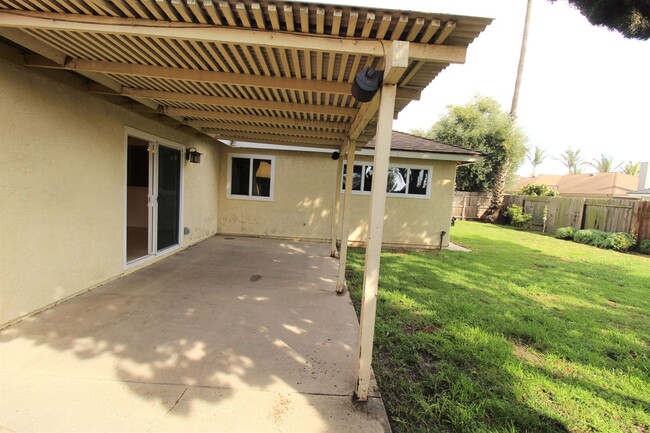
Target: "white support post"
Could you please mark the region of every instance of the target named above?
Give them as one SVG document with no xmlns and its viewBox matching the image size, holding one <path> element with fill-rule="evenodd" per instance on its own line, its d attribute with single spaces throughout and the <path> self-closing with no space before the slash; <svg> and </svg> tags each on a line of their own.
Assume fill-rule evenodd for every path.
<svg viewBox="0 0 650 433">
<path fill-rule="evenodd" d="M 343 216 L 341 224 L 341 230 L 340 234 L 341 244 L 339 256 L 339 269 L 336 290 L 337 294 L 343 293 L 346 287 L 345 273 L 347 258 L 347 254 L 349 235 L 349 225 L 351 209 L 351 195 L 352 191 L 356 144 L 356 140 L 349 140 L 347 148 L 347 158 L 346 181 L 342 212 Z"/>
<path fill-rule="evenodd" d="M 337 250 L 336 246 L 337 236 L 337 227 L 339 219 L 340 197 L 340 189 L 342 178 L 343 160 L 343 156 L 341 152 L 338 160 L 337 169 L 335 179 L 335 188 L 334 190 L 335 198 L 332 211 L 331 228 L 331 244 L 330 257 L 335 258 Z"/>
<path fill-rule="evenodd" d="M 362 298 L 360 319 L 359 344 L 357 355 L 357 377 L 356 398 L 361 401 L 367 401 L 369 393 L 377 298 L 384 218 L 385 212 L 387 182 L 390 154 L 393 115 L 396 92 L 396 84 L 384 84 L 381 90 L 373 170 L 372 190 L 370 204 L 368 234 L 368 240 L 366 250 Z"/>
</svg>

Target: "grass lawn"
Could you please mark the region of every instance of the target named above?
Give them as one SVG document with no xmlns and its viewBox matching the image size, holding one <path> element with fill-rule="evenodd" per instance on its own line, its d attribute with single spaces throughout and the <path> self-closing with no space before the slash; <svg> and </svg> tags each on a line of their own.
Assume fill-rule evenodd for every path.
<svg viewBox="0 0 650 433">
<path fill-rule="evenodd" d="M 384 252 L 382 257 L 373 365 L 395 432 L 617 432 L 650 433 L 650 258 L 603 250 L 507 227 L 460 221 L 452 230 L 452 241 L 473 250 L 469 252 Z M 348 276 L 351 294 L 357 310 L 361 294 L 364 249 L 353 249 L 350 253 Z"/>
</svg>

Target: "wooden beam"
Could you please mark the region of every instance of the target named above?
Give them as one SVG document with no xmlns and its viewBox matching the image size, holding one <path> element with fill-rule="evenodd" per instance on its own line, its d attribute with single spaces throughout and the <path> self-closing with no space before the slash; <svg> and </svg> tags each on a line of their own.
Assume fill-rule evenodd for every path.
<svg viewBox="0 0 650 433">
<path fill-rule="evenodd" d="M 384 74 L 384 84 L 396 84 L 399 80 L 406 70 L 409 62 L 410 48 L 413 44 L 401 41 L 385 42 L 381 41 L 386 45 L 386 52 Z M 379 108 L 380 93 L 377 93 L 370 102 L 363 104 L 350 129 L 349 138 L 355 140 L 359 138 L 369 123 L 375 116 Z"/>
<path fill-rule="evenodd" d="M 368 221 L 368 240 L 366 249 L 361 306 L 357 358 L 357 376 L 356 397 L 361 401 L 366 401 L 369 395 L 374 334 L 382 242 L 385 213 L 386 194 L 392 132 L 392 126 L 396 85 L 382 85 L 377 128 L 377 138 L 373 163 L 373 174 Z"/>
<path fill-rule="evenodd" d="M 25 66 L 68 69 L 76 71 L 95 72 L 178 80 L 182 80 L 230 85 L 263 87 L 302 91 L 331 93 L 349 95 L 351 90 L 348 83 L 331 82 L 298 78 L 292 78 L 252 75 L 224 72 L 188 69 L 169 67 L 100 61 L 77 59 L 68 59 L 63 66 L 53 63 L 45 63 L 27 56 Z"/>
<path fill-rule="evenodd" d="M 35 29 L 131 35 L 132 36 L 200 41 L 224 44 L 246 45 L 285 49 L 311 50 L 321 52 L 332 52 L 379 57 L 384 54 L 381 41 L 348 39 L 328 35 L 296 34 L 281 32 L 272 32 L 256 29 L 246 29 L 230 27 L 216 27 L 208 25 L 185 23 L 154 21 L 130 18 L 78 15 L 65 15 L 65 21 L 61 19 L 61 14 L 48 12 L 14 11 L 0 10 L 0 27 L 29 28 Z"/>
<path fill-rule="evenodd" d="M 238 133 L 223 131 L 215 131 L 212 135 L 218 139 L 268 144 L 289 145 L 303 147 L 313 147 L 335 149 L 339 149 L 341 142 L 339 141 L 300 137 L 280 136 L 273 136 L 268 134 Z M 210 131 L 206 131 L 205 132 L 210 133 Z"/>
<path fill-rule="evenodd" d="M 0 28 L 0 35 L 10 40 L 19 45 L 23 46 L 45 58 L 49 59 L 54 65 L 61 65 L 65 63 L 66 55 L 62 52 L 55 49 L 50 45 L 30 35 L 19 29 L 13 28 Z"/>
<path fill-rule="evenodd" d="M 235 107 L 256 110 L 273 110 L 302 113 L 324 114 L 328 115 L 354 117 L 359 111 L 355 108 L 295 103 L 291 102 L 267 101 L 258 100 L 242 99 L 205 95 L 199 95 L 186 93 L 152 90 L 126 87 L 122 87 L 121 91 L 113 93 L 130 97 L 145 98 L 150 99 L 192 103 L 221 106 Z M 107 93 L 95 88 L 92 93 Z M 162 111 L 171 115 L 166 109 Z"/>
<path fill-rule="evenodd" d="M 387 41 L 373 40 L 363 40 L 305 33 L 301 34 L 229 27 L 216 27 L 209 25 L 103 16 L 73 15 L 65 15 L 65 21 L 61 20 L 61 14 L 47 12 L 0 10 L 0 27 L 27 28 L 49 30 L 131 35 L 132 36 L 199 41 L 211 43 L 262 46 L 271 48 L 309 50 L 320 52 L 334 52 L 342 54 L 382 57 L 384 53 L 383 44 Z M 464 63 L 467 47 L 410 43 L 410 59 L 453 63 Z M 453 30 L 455 23 L 444 26 Z"/>
<path fill-rule="evenodd" d="M 448 21 L 440 32 L 436 37 L 434 40 L 434 44 L 439 45 L 443 44 L 444 42 L 453 31 L 456 27 L 456 22 L 452 21 Z"/>
<path fill-rule="evenodd" d="M 186 120 L 185 123 L 191 126 L 200 127 L 211 127 L 218 128 L 226 123 L 238 122 L 244 124 L 267 124 L 279 126 L 288 126 L 298 128 L 338 131 L 347 131 L 349 124 L 342 122 L 332 122 L 312 120 L 303 120 L 290 118 L 268 117 L 218 112 L 201 112 L 202 114 L 196 114 L 198 110 L 178 109 L 169 109 L 174 113 L 178 113 L 175 115 L 182 115 L 179 113 L 190 114 L 187 112 L 193 112 L 188 117 L 196 117 L 210 118 L 214 120 Z"/>
<path fill-rule="evenodd" d="M 342 211 L 342 218 L 340 230 L 340 237 L 341 241 L 339 259 L 339 264 L 337 280 L 336 291 L 339 295 L 343 293 L 347 285 L 345 277 L 345 272 L 347 260 L 347 254 L 350 231 L 351 200 L 355 158 L 356 144 L 356 140 L 347 140 L 348 145 L 346 151 L 347 155 L 346 176 L 346 181 Z M 343 154 L 340 158 L 343 159 Z"/>
<path fill-rule="evenodd" d="M 342 179 L 342 174 L 344 155 L 339 153 L 336 172 L 334 178 L 334 201 L 331 213 L 331 231 L 330 236 L 331 240 L 330 247 L 330 257 L 335 258 L 337 250 L 336 244 L 337 238 L 337 226 L 339 221 L 340 197 L 341 196 L 340 191 Z"/>
<path fill-rule="evenodd" d="M 250 133 L 261 134 L 266 134 L 275 136 L 308 138 L 325 139 L 330 139 L 335 140 L 340 143 L 345 139 L 346 133 L 317 131 L 304 129 L 294 129 L 288 128 L 230 124 L 222 124 L 218 126 L 207 128 L 203 128 L 202 130 L 209 133 L 232 133 L 237 134 L 241 133 L 246 134 Z"/>
</svg>

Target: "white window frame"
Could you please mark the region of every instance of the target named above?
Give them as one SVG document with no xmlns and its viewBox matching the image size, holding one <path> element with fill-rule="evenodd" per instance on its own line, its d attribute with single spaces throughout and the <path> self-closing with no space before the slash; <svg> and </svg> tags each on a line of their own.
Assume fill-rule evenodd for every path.
<svg viewBox="0 0 650 433">
<path fill-rule="evenodd" d="M 408 173 L 406 181 L 408 187 L 410 181 L 411 171 L 412 169 L 421 170 L 428 170 L 429 173 L 426 194 L 422 195 L 420 194 L 400 193 L 395 193 L 387 192 L 387 197 L 409 198 L 422 199 L 430 199 L 431 195 L 431 177 L 433 173 L 433 166 L 393 163 L 389 164 L 389 168 L 398 168 L 407 169 Z M 354 166 L 362 166 L 361 190 L 352 190 L 352 194 L 359 195 L 371 195 L 372 191 L 364 191 L 365 176 L 363 175 L 365 166 L 373 166 L 373 162 L 355 161 Z M 341 191 L 342 193 L 346 190 L 343 187 L 343 178 L 341 184 Z M 343 160 L 344 167 L 347 167 L 347 160 Z"/>
<path fill-rule="evenodd" d="M 275 156 L 271 155 L 239 153 L 230 153 L 228 156 L 228 170 L 227 168 L 226 197 L 229 199 L 262 201 L 274 201 L 275 171 L 276 167 Z M 271 162 L 270 197 L 256 196 L 252 196 L 253 175 L 254 175 L 252 167 L 253 159 L 270 160 Z M 250 159 L 251 168 L 249 182 L 249 194 L 245 195 L 231 194 L 232 172 L 232 164 L 233 158 L 246 158 Z"/>
</svg>

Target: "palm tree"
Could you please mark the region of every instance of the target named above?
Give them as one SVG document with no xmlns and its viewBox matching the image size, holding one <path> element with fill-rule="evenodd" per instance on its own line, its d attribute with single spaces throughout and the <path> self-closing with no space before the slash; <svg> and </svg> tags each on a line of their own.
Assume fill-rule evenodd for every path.
<svg viewBox="0 0 650 433">
<path fill-rule="evenodd" d="M 641 163 L 637 162 L 628 161 L 625 165 L 620 171 L 623 173 L 635 176 L 639 176 L 640 172 L 640 164 Z"/>
<path fill-rule="evenodd" d="M 537 166 L 541 165 L 541 164 L 547 156 L 544 151 L 544 150 L 536 146 L 534 151 L 529 152 L 526 156 L 529 161 L 533 166 L 532 177 L 535 177 L 535 171 Z"/>
<path fill-rule="evenodd" d="M 618 164 L 615 168 L 613 165 L 613 157 L 609 155 L 601 154 L 599 159 L 595 159 L 591 162 L 587 162 L 584 164 L 589 165 L 595 169 L 599 173 L 605 173 L 613 171 L 622 164 Z"/>
<path fill-rule="evenodd" d="M 577 174 L 582 171 L 579 167 L 582 163 L 582 157 L 580 157 L 580 149 L 573 151 L 570 147 L 561 154 L 559 158 L 556 158 L 566 166 L 568 170 L 568 174 Z"/>
<path fill-rule="evenodd" d="M 510 160 L 507 156 L 499 169 L 495 178 L 492 193 L 490 204 L 484 215 L 484 220 L 494 223 L 499 216 L 501 208 L 504 202 L 505 188 L 511 164 Z M 532 0 L 527 0 L 527 3 L 519 62 L 515 83 L 513 96 L 510 113 L 510 117 L 514 123 L 516 117 L 516 113 L 525 60 L 531 12 Z"/>
</svg>

